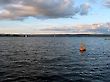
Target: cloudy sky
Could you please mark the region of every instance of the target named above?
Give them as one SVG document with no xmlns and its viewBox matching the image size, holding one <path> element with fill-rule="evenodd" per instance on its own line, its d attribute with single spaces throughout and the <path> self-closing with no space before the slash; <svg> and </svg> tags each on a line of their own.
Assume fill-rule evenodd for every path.
<svg viewBox="0 0 110 82">
<path fill-rule="evenodd" d="M 109 33 L 109 27 L 95 27 L 94 29 L 91 27 L 80 27 L 80 25 L 86 25 L 102 23 L 106 23 L 110 22 L 110 0 L 0 0 L 0 33 L 26 33 L 39 34 L 50 33 L 48 34 L 55 33 L 95 33 Z"/>
</svg>

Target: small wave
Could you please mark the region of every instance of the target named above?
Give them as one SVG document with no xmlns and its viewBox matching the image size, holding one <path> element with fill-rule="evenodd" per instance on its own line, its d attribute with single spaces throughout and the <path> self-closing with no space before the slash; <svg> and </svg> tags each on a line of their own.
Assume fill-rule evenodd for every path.
<svg viewBox="0 0 110 82">
<path fill-rule="evenodd" d="M 21 76 L 13 78 L 9 77 L 8 77 L 4 80 L 1 81 L 3 82 L 74 82 L 61 76 L 55 75 L 50 76 L 46 75 L 43 76 Z"/>
</svg>

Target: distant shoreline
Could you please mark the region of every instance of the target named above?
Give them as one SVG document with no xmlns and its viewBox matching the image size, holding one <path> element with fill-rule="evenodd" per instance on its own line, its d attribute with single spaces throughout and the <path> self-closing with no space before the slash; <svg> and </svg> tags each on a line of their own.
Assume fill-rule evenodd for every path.
<svg viewBox="0 0 110 82">
<path fill-rule="evenodd" d="M 110 37 L 110 34 L 0 34 L 0 37 Z"/>
</svg>

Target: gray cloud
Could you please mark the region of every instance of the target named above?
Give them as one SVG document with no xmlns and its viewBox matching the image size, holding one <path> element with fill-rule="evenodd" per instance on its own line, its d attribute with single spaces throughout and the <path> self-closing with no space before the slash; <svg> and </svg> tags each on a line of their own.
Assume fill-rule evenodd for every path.
<svg viewBox="0 0 110 82">
<path fill-rule="evenodd" d="M 80 14 L 83 15 L 87 15 L 89 11 L 90 7 L 90 4 L 89 3 L 85 3 L 81 5 L 80 8 Z"/>
<path fill-rule="evenodd" d="M 11 0 L 0 0 L 0 4 L 7 4 L 11 2 Z"/>
<path fill-rule="evenodd" d="M 97 3 L 98 0 L 88 0 L 89 2 L 94 4 Z"/>
<path fill-rule="evenodd" d="M 110 7 L 110 0 L 104 0 L 104 6 L 108 7 L 109 9 Z"/>
<path fill-rule="evenodd" d="M 23 19 L 30 16 L 38 18 L 64 18 L 71 17 L 79 13 L 79 11 L 81 15 L 87 15 L 88 12 L 90 7 L 89 4 L 86 3 L 81 5 L 80 8 L 74 6 L 74 4 L 73 0 L 0 0 L 0 19 Z"/>
<path fill-rule="evenodd" d="M 39 31 L 51 31 L 56 32 L 54 31 L 59 32 L 77 32 L 78 30 L 79 29 L 67 28 L 53 28 L 55 27 L 51 28 L 42 29 Z"/>
</svg>

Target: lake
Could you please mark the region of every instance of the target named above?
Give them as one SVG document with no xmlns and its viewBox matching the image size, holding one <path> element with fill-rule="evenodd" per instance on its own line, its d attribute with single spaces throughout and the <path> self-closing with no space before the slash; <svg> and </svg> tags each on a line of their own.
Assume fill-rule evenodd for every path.
<svg viewBox="0 0 110 82">
<path fill-rule="evenodd" d="M 110 82 L 110 40 L 105 40 L 105 37 L 54 37 L 56 38 L 52 37 L 0 37 L 0 82 Z M 87 49 L 86 52 L 82 53 L 79 52 L 80 43 L 83 42 L 85 45 Z"/>
</svg>

